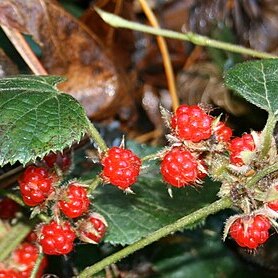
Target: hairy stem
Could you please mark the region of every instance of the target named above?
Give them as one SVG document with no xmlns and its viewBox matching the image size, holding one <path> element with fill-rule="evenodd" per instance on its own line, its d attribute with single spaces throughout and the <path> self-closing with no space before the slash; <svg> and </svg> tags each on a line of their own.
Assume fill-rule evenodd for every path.
<svg viewBox="0 0 278 278">
<path fill-rule="evenodd" d="M 155 28 L 151 27 L 124 19 L 118 16 L 103 11 L 99 9 L 95 8 L 97 12 L 106 23 L 116 27 L 124 28 L 147 33 L 155 35 L 160 36 L 186 41 L 188 41 L 194 44 L 203 46 L 212 47 L 228 51 L 242 54 L 249 55 L 253 57 L 264 58 L 277 58 L 277 56 L 264 52 L 258 51 L 229 43 L 219 41 L 211 39 L 207 37 L 199 35 L 195 33 L 189 32 L 185 33 L 181 33 L 165 29 Z"/>
<path fill-rule="evenodd" d="M 269 174 L 273 173 L 274 172 L 278 171 L 278 162 L 265 168 L 261 170 L 246 183 L 246 187 L 249 188 L 253 186 L 263 178 Z"/>
<path fill-rule="evenodd" d="M 42 261 L 44 257 L 44 254 L 41 252 L 40 252 L 36 261 L 33 269 L 31 273 L 30 278 L 36 278 Z"/>
<path fill-rule="evenodd" d="M 88 120 L 88 128 L 87 132 L 89 136 L 93 139 L 98 146 L 101 151 L 105 152 L 108 148 L 105 142 L 93 124 Z"/>
<path fill-rule="evenodd" d="M 106 267 L 120 260 L 152 243 L 170 234 L 183 229 L 187 226 L 191 225 L 202 219 L 206 218 L 208 216 L 224 209 L 232 206 L 231 200 L 227 198 L 223 198 L 186 216 L 180 219 L 175 222 L 164 227 L 156 231 L 144 238 L 107 257 L 94 265 L 86 268 L 85 270 L 81 272 L 79 276 L 80 278 L 91 277 L 102 270 Z"/>
</svg>

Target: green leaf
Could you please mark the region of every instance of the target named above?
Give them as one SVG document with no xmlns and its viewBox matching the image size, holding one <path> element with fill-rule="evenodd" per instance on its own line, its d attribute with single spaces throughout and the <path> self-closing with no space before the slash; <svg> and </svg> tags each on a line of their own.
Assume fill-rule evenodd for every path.
<svg viewBox="0 0 278 278">
<path fill-rule="evenodd" d="M 230 88 L 234 90 L 249 102 L 267 111 L 272 114 L 277 115 L 278 111 L 278 100 L 277 96 L 278 88 L 278 59 L 272 59 L 268 60 L 264 60 L 248 62 L 238 64 L 231 69 L 227 71 L 224 77 L 225 79 L 225 84 Z"/>
<path fill-rule="evenodd" d="M 136 184 L 132 188 L 135 193 L 126 195 L 120 190 L 110 185 L 106 185 L 96 192 L 95 197 L 94 206 L 98 212 L 102 214 L 106 219 L 109 225 L 107 236 L 105 238 L 105 242 L 124 245 L 131 244 L 162 227 L 173 222 L 181 217 L 209 204 L 217 199 L 216 195 L 219 189 L 217 184 L 210 182 L 205 183 L 203 188 L 197 188 L 188 187 L 180 189 L 173 189 L 173 199 L 169 196 L 166 185 L 159 177 L 159 173 L 152 170 L 151 173 L 143 175 Z"/>
<path fill-rule="evenodd" d="M 18 161 L 24 164 L 39 157 L 42 157 L 52 150 L 53 151 L 61 150 L 70 145 L 75 141 L 79 141 L 84 134 L 88 126 L 88 120 L 84 110 L 74 98 L 67 94 L 62 93 L 56 89 L 56 84 L 64 80 L 63 78 L 52 76 L 20 76 L 0 79 L 0 166 L 9 163 L 13 164 Z"/>
</svg>

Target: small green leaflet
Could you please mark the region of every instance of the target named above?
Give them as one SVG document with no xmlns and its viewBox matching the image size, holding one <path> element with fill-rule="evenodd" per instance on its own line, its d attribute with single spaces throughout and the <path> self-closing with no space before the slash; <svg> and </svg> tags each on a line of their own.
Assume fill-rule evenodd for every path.
<svg viewBox="0 0 278 278">
<path fill-rule="evenodd" d="M 51 151 L 55 151 L 62 150 L 76 141 L 79 141 L 84 134 L 88 126 L 88 120 L 84 110 L 74 98 L 67 94 L 62 93 L 56 89 L 56 84 L 64 80 L 63 78 L 52 76 L 18 76 L 0 79 L 0 166 L 18 161 L 24 165 L 30 161 L 34 161 L 38 157 L 42 157 Z"/>
<path fill-rule="evenodd" d="M 267 111 L 271 114 L 277 115 L 278 111 L 278 59 L 268 59 L 266 60 L 254 61 L 238 64 L 231 69 L 227 71 L 224 77 L 226 86 L 234 90 L 249 102 Z"/>
</svg>

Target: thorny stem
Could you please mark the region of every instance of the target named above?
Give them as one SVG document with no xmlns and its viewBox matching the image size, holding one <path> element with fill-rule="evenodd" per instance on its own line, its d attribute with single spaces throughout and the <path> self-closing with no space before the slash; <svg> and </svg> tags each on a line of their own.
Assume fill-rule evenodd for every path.
<svg viewBox="0 0 278 278">
<path fill-rule="evenodd" d="M 263 142 L 262 144 L 262 148 L 260 156 L 260 158 L 264 158 L 268 153 L 271 147 L 272 140 L 273 136 L 273 133 L 277 120 L 276 118 L 271 112 L 268 117 L 267 122 L 264 129 L 262 133 Z"/>
<path fill-rule="evenodd" d="M 30 278 L 36 278 L 42 261 L 44 257 L 44 254 L 41 252 L 40 252 L 36 261 L 33 269 L 31 273 Z"/>
<path fill-rule="evenodd" d="M 176 89 L 174 73 L 169 54 L 168 48 L 165 39 L 161 36 L 157 36 L 157 40 L 158 44 L 163 60 L 164 67 L 169 89 L 170 94 L 172 101 L 172 107 L 174 112 L 178 107 L 179 105 L 179 100 L 177 94 L 177 89 Z M 141 6 L 149 21 L 152 26 L 156 28 L 160 28 L 159 24 L 156 18 L 147 1 L 145 0 L 139 0 Z"/>
<path fill-rule="evenodd" d="M 87 129 L 88 134 L 96 143 L 101 151 L 105 152 L 108 148 L 105 142 L 93 124 L 88 120 L 88 131 Z"/>
<path fill-rule="evenodd" d="M 164 227 L 152 233 L 143 239 L 140 240 L 105 258 L 99 262 L 92 266 L 88 267 L 83 271 L 82 271 L 78 277 L 83 278 L 88 277 L 92 277 L 92 275 L 98 273 L 106 267 L 120 260 L 152 243 L 170 234 L 183 229 L 187 226 L 191 225 L 202 219 L 206 218 L 208 216 L 224 209 L 229 208 L 232 206 L 231 200 L 227 198 L 223 198 L 215 202 L 192 213 L 181 218 L 175 222 Z"/>
<path fill-rule="evenodd" d="M 203 46 L 212 47 L 232 52 L 239 53 L 252 56 L 252 57 L 265 58 L 277 58 L 277 56 L 264 52 L 258 51 L 248 48 L 232 44 L 211 39 L 207 37 L 199 35 L 195 33 L 189 32 L 185 33 L 181 33 L 165 29 L 155 28 L 127 20 L 115 15 L 103 11 L 99 9 L 95 8 L 97 12 L 106 23 L 116 27 L 124 28 L 147 33 L 159 36 L 161 36 L 179 40 L 188 41 L 194 44 Z"/>
<path fill-rule="evenodd" d="M 271 173 L 278 171 L 278 162 L 265 168 L 261 170 L 249 180 L 246 184 L 246 188 L 249 188 L 253 186 L 264 177 Z"/>
</svg>

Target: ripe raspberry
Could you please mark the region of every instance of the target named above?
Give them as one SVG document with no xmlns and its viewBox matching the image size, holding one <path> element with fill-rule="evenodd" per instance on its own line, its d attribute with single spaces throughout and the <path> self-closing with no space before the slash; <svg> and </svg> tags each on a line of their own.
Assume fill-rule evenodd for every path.
<svg viewBox="0 0 278 278">
<path fill-rule="evenodd" d="M 83 220 L 79 225 L 78 230 L 79 238 L 83 241 L 88 243 L 97 244 L 101 241 L 104 236 L 105 233 L 108 225 L 106 221 L 100 214 L 96 213 L 92 213 L 88 218 Z"/>
<path fill-rule="evenodd" d="M 215 134 L 216 138 L 219 142 L 226 142 L 230 141 L 230 139 L 232 135 L 232 129 L 224 124 L 223 122 L 219 122 L 215 130 Z"/>
<path fill-rule="evenodd" d="M 140 158 L 135 155 L 131 150 L 125 149 L 118 147 L 111 147 L 105 155 L 101 160 L 101 163 L 103 167 L 102 176 L 108 182 L 122 189 L 126 189 L 136 182 L 138 176 L 140 171 L 141 163 L 142 165 Z"/>
<path fill-rule="evenodd" d="M 10 199 L 6 197 L 0 200 L 0 218 L 3 219 L 10 219 L 14 218 L 15 214 L 19 211 L 19 206 L 17 203 Z"/>
<path fill-rule="evenodd" d="M 60 208 L 67 217 L 71 218 L 75 218 L 80 216 L 88 210 L 89 206 L 89 199 L 87 196 L 87 190 L 83 187 L 75 183 L 71 183 L 67 188 L 66 191 L 62 194 L 61 198 L 62 198 L 58 203 L 59 208 Z"/>
<path fill-rule="evenodd" d="M 269 230 L 271 226 L 270 222 L 267 218 L 262 215 L 255 215 L 257 216 L 252 216 L 245 218 L 240 218 L 235 221 L 231 226 L 229 232 L 232 238 L 242 247 L 246 247 L 251 249 L 255 249 L 261 244 L 262 244 L 269 238 L 269 234 L 268 230 Z"/>
<path fill-rule="evenodd" d="M 26 242 L 22 244 L 13 252 L 12 257 L 13 261 L 17 264 L 17 268 L 20 269 L 22 278 L 29 278 L 33 268 L 38 257 L 38 252 L 39 254 L 38 248 L 33 244 Z M 37 273 L 37 278 L 41 277 L 45 268 L 47 264 L 46 258 L 44 257 L 39 267 L 39 271 Z"/>
<path fill-rule="evenodd" d="M 208 139 L 211 135 L 211 131 L 212 117 L 206 114 L 204 110 L 198 106 L 193 106 L 181 105 L 176 111 L 174 115 L 171 120 L 171 126 L 176 136 L 180 139 L 185 140 L 189 140 L 193 142 L 198 142 L 202 140 Z"/>
<path fill-rule="evenodd" d="M 69 222 L 64 222 L 61 224 L 56 223 L 58 222 L 53 221 L 48 224 L 43 224 L 40 229 L 38 236 L 38 241 L 42 247 L 44 253 L 50 255 L 60 255 L 67 254 L 72 251 L 73 247 L 73 241 L 74 241 L 76 237 L 75 233 L 72 229 Z"/>
<path fill-rule="evenodd" d="M 49 173 L 46 169 L 39 167 L 33 166 L 29 166 L 24 172 L 22 176 L 18 180 L 23 200 L 26 205 L 31 206 L 35 206 L 41 203 L 53 192 L 53 188 L 54 176 Z"/>
<path fill-rule="evenodd" d="M 20 272 L 17 271 L 13 269 L 1 269 L 0 272 L 0 278 L 21 278 Z"/>
<path fill-rule="evenodd" d="M 69 170 L 70 167 L 72 162 L 71 159 L 70 155 L 69 155 L 59 152 L 56 153 L 52 152 L 50 153 L 44 157 L 44 161 L 49 168 L 53 168 L 55 165 L 59 167 L 62 171 L 66 171 Z"/>
<path fill-rule="evenodd" d="M 229 149 L 230 153 L 230 162 L 233 164 L 240 166 L 244 165 L 244 163 L 242 159 L 241 154 L 244 151 L 254 151 L 255 149 L 255 144 L 253 138 L 251 134 L 245 134 L 241 137 L 235 138 L 230 141 Z"/>
<path fill-rule="evenodd" d="M 196 182 L 199 172 L 198 168 L 198 164 L 196 160 L 192 154 L 187 150 L 182 147 L 175 147 L 167 152 L 162 161 L 160 170 L 164 180 L 170 184 L 176 187 L 180 187 L 188 185 Z"/>
</svg>

